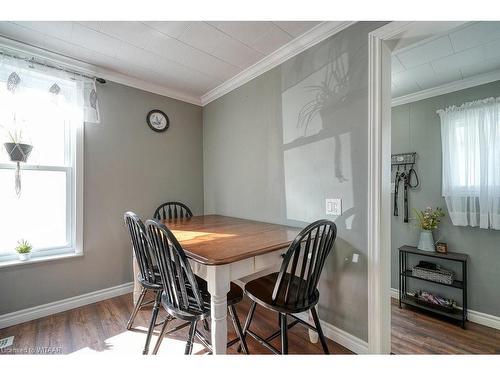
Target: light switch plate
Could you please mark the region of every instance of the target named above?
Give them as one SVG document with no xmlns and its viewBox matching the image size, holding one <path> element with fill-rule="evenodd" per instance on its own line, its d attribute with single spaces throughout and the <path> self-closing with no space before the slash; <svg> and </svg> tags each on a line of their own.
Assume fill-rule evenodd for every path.
<svg viewBox="0 0 500 375">
<path fill-rule="evenodd" d="M 355 253 L 354 253 L 352 257 L 352 262 L 354 263 L 358 263 L 359 259 L 359 254 Z"/>
<path fill-rule="evenodd" d="M 333 215 L 338 216 L 342 215 L 342 201 L 339 197 L 334 199 L 327 199 L 325 200 L 326 206 L 326 215 Z"/>
</svg>

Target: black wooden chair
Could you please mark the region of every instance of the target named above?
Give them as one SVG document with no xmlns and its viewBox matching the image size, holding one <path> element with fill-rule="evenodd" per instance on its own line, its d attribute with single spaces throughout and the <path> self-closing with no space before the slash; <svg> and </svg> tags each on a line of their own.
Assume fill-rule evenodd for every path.
<svg viewBox="0 0 500 375">
<path fill-rule="evenodd" d="M 281 354 L 288 354 L 288 344 L 287 331 L 298 323 L 304 324 L 309 328 L 318 333 L 325 354 L 329 353 L 327 343 L 322 330 L 315 306 L 319 299 L 319 292 L 317 288 L 321 273 L 327 257 L 333 246 L 337 231 L 336 226 L 333 222 L 326 220 L 319 220 L 309 225 L 301 231 L 286 252 L 279 273 L 274 273 L 249 282 L 245 286 L 245 292 L 248 296 L 253 301 L 243 329 L 244 338 L 248 334 L 274 353 L 279 354 L 278 349 L 271 345 L 270 341 L 281 335 Z M 249 329 L 257 304 L 269 309 L 278 313 L 279 317 L 280 330 L 267 337 L 263 338 Z M 311 311 L 315 327 L 292 314 Z M 295 320 L 290 323 L 286 322 L 288 316 Z"/>
<path fill-rule="evenodd" d="M 143 351 L 143 355 L 148 353 L 152 334 L 156 323 L 161 302 L 161 294 L 163 287 L 160 275 L 157 270 L 155 257 L 152 249 L 150 248 L 144 225 L 138 216 L 132 212 L 125 212 L 124 219 L 128 227 L 134 252 L 140 272 L 137 276 L 137 280 L 142 285 L 142 290 L 136 303 L 127 325 L 127 330 L 131 329 L 138 312 L 142 308 L 154 302 L 145 345 Z M 153 301 L 144 302 L 147 291 L 152 291 L 155 297 Z"/>
<path fill-rule="evenodd" d="M 176 202 L 172 201 L 173 202 L 167 202 L 160 205 L 155 211 L 153 216 L 155 219 L 162 220 L 181 218 L 189 218 L 193 216 L 192 212 L 189 207 L 184 204 L 180 202 Z"/>
<path fill-rule="evenodd" d="M 185 354 L 191 354 L 195 335 L 205 347 L 211 351 L 209 339 L 203 336 L 196 328 L 199 321 L 206 323 L 210 316 L 210 295 L 208 291 L 206 282 L 194 275 L 184 251 L 171 231 L 163 224 L 156 219 L 146 221 L 147 234 L 151 245 L 155 250 L 158 266 L 162 280 L 164 291 L 161 298 L 161 302 L 169 316 L 186 321 L 190 327 L 185 350 Z M 245 353 L 249 352 L 244 340 L 240 323 L 234 305 L 243 299 L 243 290 L 232 282 L 227 297 L 227 304 L 238 338 L 228 343 L 228 347 L 239 341 Z M 164 336 L 172 331 L 166 331 L 167 325 L 171 319 L 166 319 L 164 323 L 159 337 L 152 354 L 157 353 Z M 206 325 L 206 331 L 208 331 L 208 325 Z"/>
</svg>

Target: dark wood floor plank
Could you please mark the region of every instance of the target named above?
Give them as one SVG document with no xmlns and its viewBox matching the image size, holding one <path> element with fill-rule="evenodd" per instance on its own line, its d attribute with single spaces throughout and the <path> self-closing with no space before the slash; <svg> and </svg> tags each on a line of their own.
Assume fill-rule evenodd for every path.
<svg viewBox="0 0 500 375">
<path fill-rule="evenodd" d="M 471 322 L 467 322 L 467 329 L 463 329 L 453 321 L 447 321 L 433 314 L 424 313 L 412 307 L 399 308 L 397 300 L 392 299 L 392 352 L 396 354 L 412 354 L 416 353 L 427 354 L 500 354 L 500 331 Z"/>
<path fill-rule="evenodd" d="M 14 345 L 3 354 L 14 351 L 21 354 L 36 350 L 57 353 L 59 347 L 63 353 L 74 353 L 84 349 L 101 353 L 120 349 L 120 345 L 137 345 L 137 351 L 133 348 L 127 348 L 134 353 L 140 354 L 144 343 L 145 333 L 151 314 L 151 307 L 142 309 L 138 314 L 132 332 L 126 330 L 126 324 L 133 308 L 131 293 L 114 298 L 0 330 L 0 338 L 15 336 Z M 423 313 L 413 308 L 398 309 L 397 301 L 392 300 L 392 353 L 400 354 L 500 354 L 500 331 L 469 322 L 466 330 L 451 322 L 444 321 L 435 316 Z M 297 325 L 289 331 L 289 353 L 294 354 L 319 354 L 323 353 L 320 343 L 311 344 L 307 328 Z M 252 329 L 264 338 L 274 332 L 278 327 L 278 319 L 275 313 L 257 306 Z M 248 346 L 251 354 L 271 354 L 268 350 L 248 336 Z M 236 308 L 242 325 L 250 306 L 249 299 L 244 299 Z M 329 351 L 333 354 L 352 354 L 350 351 L 332 340 L 328 340 Z M 187 336 L 187 327 L 176 332 L 169 338 L 175 340 L 182 346 Z M 172 341 L 165 340 L 159 353 L 170 353 Z M 228 339 L 236 337 L 231 321 L 228 319 Z M 160 327 L 157 327 L 151 343 L 151 349 L 156 342 Z M 228 354 L 237 354 L 236 345 L 228 349 Z M 279 336 L 273 343 L 276 347 L 280 348 Z M 161 310 L 159 321 L 164 319 L 166 313 Z M 170 322 L 172 327 L 183 323 L 179 321 Z M 198 354 L 204 354 L 206 350 L 199 350 Z M 125 341 L 119 340 L 125 335 Z"/>
</svg>

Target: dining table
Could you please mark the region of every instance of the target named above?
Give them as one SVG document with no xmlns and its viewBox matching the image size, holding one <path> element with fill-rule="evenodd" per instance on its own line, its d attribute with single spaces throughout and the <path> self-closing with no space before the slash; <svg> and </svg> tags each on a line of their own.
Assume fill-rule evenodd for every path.
<svg viewBox="0 0 500 375">
<path fill-rule="evenodd" d="M 234 281 L 241 284 L 248 280 L 277 270 L 281 265 L 285 251 L 302 229 L 294 227 L 240 218 L 217 215 L 202 215 L 188 218 L 175 218 L 162 221 L 171 230 L 183 248 L 189 260 L 194 273 L 207 281 L 209 292 L 211 296 L 211 342 L 213 354 L 225 354 L 227 347 L 227 294 L 230 288 L 230 283 Z"/>
</svg>

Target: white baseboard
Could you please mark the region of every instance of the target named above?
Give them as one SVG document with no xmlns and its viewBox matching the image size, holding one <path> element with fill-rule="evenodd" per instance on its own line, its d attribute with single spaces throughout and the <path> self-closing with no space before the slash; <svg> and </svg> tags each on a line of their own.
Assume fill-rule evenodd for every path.
<svg viewBox="0 0 500 375">
<path fill-rule="evenodd" d="M 499 330 L 500 330 L 500 317 L 491 315 L 473 310 L 468 309 L 468 320 L 475 323 Z M 391 287 L 391 297 L 399 300 L 399 290 Z"/>
<path fill-rule="evenodd" d="M 472 310 L 468 310 L 468 317 L 469 321 L 486 326 L 492 328 L 496 328 L 494 329 L 500 330 L 500 317 L 491 315 L 484 313 Z"/>
<path fill-rule="evenodd" d="M 368 343 L 365 341 L 324 321 L 321 321 L 322 328 L 326 337 L 338 343 L 348 349 L 357 354 L 368 354 Z"/>
<path fill-rule="evenodd" d="M 343 346 L 353 352 L 357 354 L 368 354 L 368 343 L 365 341 L 333 325 L 322 320 L 320 320 L 321 326 L 323 330 L 325 336 L 331 340 Z M 298 317 L 307 322 L 309 321 L 309 317 L 307 312 L 304 313 L 296 314 Z"/>
<path fill-rule="evenodd" d="M 133 282 L 127 283 L 100 290 L 69 298 L 25 309 L 18 311 L 0 315 L 0 329 L 47 316 L 79 307 L 132 292 L 134 286 Z"/>
<path fill-rule="evenodd" d="M 395 298 L 395 299 L 399 300 L 399 290 L 394 288 L 391 288 L 390 291 L 391 298 Z"/>
</svg>

